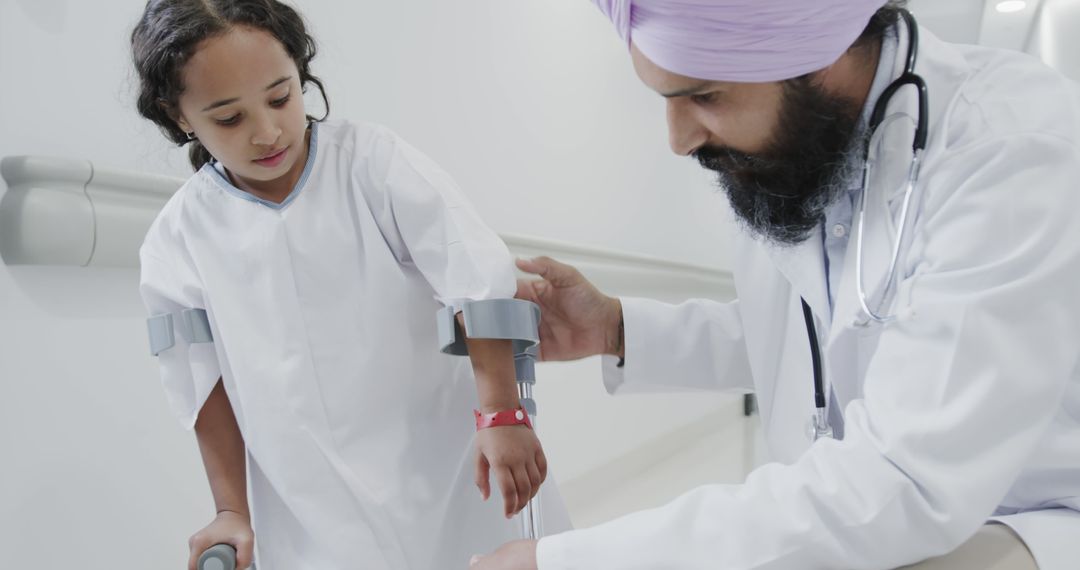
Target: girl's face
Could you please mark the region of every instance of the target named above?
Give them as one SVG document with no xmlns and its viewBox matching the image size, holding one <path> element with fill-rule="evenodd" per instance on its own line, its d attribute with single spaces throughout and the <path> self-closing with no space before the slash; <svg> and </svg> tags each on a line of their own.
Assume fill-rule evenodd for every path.
<svg viewBox="0 0 1080 570">
<path fill-rule="evenodd" d="M 242 189 L 281 198 L 289 192 L 303 170 L 307 155 L 306 120 L 298 69 L 279 41 L 267 32 L 247 27 L 235 27 L 223 35 L 208 39 L 201 43 L 182 71 L 184 90 L 179 99 L 177 124 L 186 132 L 193 132 L 210 153 L 222 163 Z"/>
</svg>

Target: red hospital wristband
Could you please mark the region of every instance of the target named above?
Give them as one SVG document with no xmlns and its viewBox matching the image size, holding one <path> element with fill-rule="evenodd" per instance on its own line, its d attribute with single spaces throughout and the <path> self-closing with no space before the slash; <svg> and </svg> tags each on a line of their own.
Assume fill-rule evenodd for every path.
<svg viewBox="0 0 1080 570">
<path fill-rule="evenodd" d="M 474 410 L 477 431 L 490 427 L 520 425 L 524 425 L 532 429 L 532 425 L 529 417 L 525 409 L 508 410 L 487 414 L 483 414 L 478 410 Z"/>
</svg>

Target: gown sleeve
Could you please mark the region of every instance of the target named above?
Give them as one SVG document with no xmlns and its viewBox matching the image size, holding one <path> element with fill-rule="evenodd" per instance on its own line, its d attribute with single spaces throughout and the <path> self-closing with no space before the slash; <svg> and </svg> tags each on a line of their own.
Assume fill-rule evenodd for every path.
<svg viewBox="0 0 1080 570">
<path fill-rule="evenodd" d="M 200 285 L 174 262 L 172 263 L 152 252 L 145 245 L 140 251 L 140 293 L 150 317 L 163 314 L 171 314 L 174 326 L 174 345 L 158 354 L 162 382 L 170 408 L 186 429 L 192 429 L 202 406 L 221 375 L 219 360 L 212 342 L 189 342 L 181 332 L 182 312 L 187 309 L 205 309 Z"/>
<path fill-rule="evenodd" d="M 367 141 L 358 143 L 354 174 L 389 246 L 401 262 L 413 264 L 434 290 L 436 299 L 446 306 L 460 307 L 466 301 L 514 297 L 516 286 L 512 258 L 506 246 L 495 232 L 485 224 L 450 176 L 429 158 L 387 129 L 379 127 Z"/>
</svg>

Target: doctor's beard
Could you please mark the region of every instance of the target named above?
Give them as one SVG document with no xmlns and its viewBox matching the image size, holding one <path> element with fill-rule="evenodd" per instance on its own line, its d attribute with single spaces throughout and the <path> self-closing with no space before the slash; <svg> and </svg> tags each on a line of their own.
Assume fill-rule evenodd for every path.
<svg viewBox="0 0 1080 570">
<path fill-rule="evenodd" d="M 716 172 L 719 186 L 723 189 L 738 219 L 753 234 L 776 245 L 791 246 L 805 241 L 824 220 L 826 209 L 856 181 L 861 164 L 865 128 L 859 121 L 860 107 L 854 100 L 829 94 L 806 76 L 783 82 L 783 94 L 777 127 L 763 153 L 747 154 L 728 147 L 701 147 L 693 155 L 704 168 Z"/>
</svg>

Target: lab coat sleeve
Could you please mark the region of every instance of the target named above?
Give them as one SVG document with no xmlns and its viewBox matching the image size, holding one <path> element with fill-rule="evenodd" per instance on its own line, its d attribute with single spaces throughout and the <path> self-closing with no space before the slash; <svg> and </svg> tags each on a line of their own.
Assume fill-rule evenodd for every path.
<svg viewBox="0 0 1080 570">
<path fill-rule="evenodd" d="M 752 381 L 737 300 L 727 303 L 698 299 L 674 305 L 653 300 L 629 297 L 620 299 L 623 309 L 625 356 L 624 366 L 618 368 L 615 357 L 605 356 L 602 363 L 604 385 L 610 393 L 635 393 L 713 390 L 752 390 Z"/>
<path fill-rule="evenodd" d="M 373 140 L 366 171 L 360 175 L 368 180 L 360 186 L 377 195 L 366 196 L 388 244 L 402 263 L 413 263 L 434 290 L 436 298 L 446 306 L 460 307 L 464 301 L 514 297 L 516 287 L 512 258 L 506 246 L 495 232 L 485 224 L 450 176 L 429 158 L 387 129 L 379 127 Z"/>
<path fill-rule="evenodd" d="M 159 354 L 157 358 L 160 366 L 161 379 L 170 408 L 186 429 L 193 428 L 199 412 L 221 375 L 220 366 L 213 343 L 200 343 L 190 344 L 179 334 L 175 334 L 175 345 Z M 177 322 L 183 309 L 202 308 L 200 289 L 188 279 L 179 278 L 183 273 L 171 263 L 149 252 L 145 246 L 140 252 L 140 285 L 139 290 L 149 316 L 170 313 Z"/>
<path fill-rule="evenodd" d="M 916 269 L 899 283 L 898 298 L 908 300 L 899 320 L 881 330 L 867 369 L 863 397 L 847 405 L 844 441 L 820 440 L 791 465 L 768 464 L 753 472 L 742 486 L 701 486 L 662 508 L 636 513 L 592 528 L 543 538 L 538 547 L 539 570 L 602 568 L 637 569 L 738 569 L 893 568 L 951 551 L 977 530 L 999 505 L 1059 409 L 1064 388 L 1078 365 L 1077 340 L 1080 336 L 1080 226 L 1073 217 L 1080 209 L 1080 153 L 1072 142 L 1054 136 L 1025 134 L 973 142 L 926 166 L 927 202 L 916 230 L 924 241 Z"/>
</svg>

